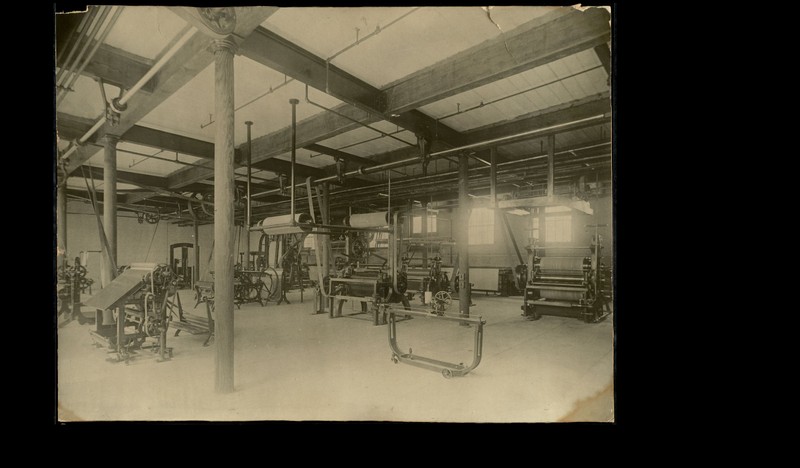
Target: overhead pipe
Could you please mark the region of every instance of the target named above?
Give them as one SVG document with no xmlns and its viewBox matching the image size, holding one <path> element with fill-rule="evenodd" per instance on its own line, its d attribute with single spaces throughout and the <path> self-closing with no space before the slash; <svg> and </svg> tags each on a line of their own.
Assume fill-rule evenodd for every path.
<svg viewBox="0 0 800 468">
<path fill-rule="evenodd" d="M 71 46 L 66 58 L 63 63 L 61 68 L 56 75 L 56 87 L 61 86 L 61 81 L 64 77 L 69 75 L 75 68 L 75 62 L 71 61 L 81 42 L 86 35 L 83 30 L 89 22 L 93 20 L 99 8 L 90 8 L 89 12 L 83 16 L 83 18 L 78 26 L 75 30 L 75 43 Z"/>
<path fill-rule="evenodd" d="M 84 56 L 92 42 L 97 40 L 98 33 L 101 31 L 101 28 L 110 12 L 112 7 L 108 6 L 100 7 L 98 16 L 96 16 L 86 36 L 86 40 L 77 56 L 72 64 L 69 75 L 62 76 L 63 80 L 61 84 L 63 93 L 62 95 L 66 94 L 66 90 L 70 88 L 77 79 L 79 72 L 75 71 L 75 67 L 82 63 L 86 64 L 91 58 L 91 53 L 84 61 Z M 97 50 L 96 47 L 92 49 Z"/>
<path fill-rule="evenodd" d="M 115 111 L 119 112 L 124 111 L 125 105 L 144 85 L 148 83 L 153 76 L 169 61 L 194 34 L 198 30 L 193 26 L 188 26 L 181 37 L 151 68 L 134 86 L 127 91 L 119 98 L 113 100 L 111 104 Z M 80 138 L 73 142 L 72 146 L 62 155 L 60 159 L 66 159 L 90 138 L 106 121 L 104 113 L 91 128 Z"/>
<path fill-rule="evenodd" d="M 429 154 L 428 159 L 430 160 L 455 154 L 465 151 L 475 151 L 545 136 L 556 133 L 560 133 L 609 122 L 611 118 L 609 114 L 603 114 L 563 124 L 560 124 L 507 136 L 447 149 Z M 341 175 L 341 178 L 348 178 L 361 175 L 367 175 L 420 163 L 420 156 L 413 156 L 408 158 L 367 167 L 362 166 L 355 170 L 348 171 Z M 320 184 L 326 182 L 336 182 L 339 178 L 338 174 L 317 179 L 314 184 Z M 274 189 L 254 194 L 253 197 L 258 197 L 277 194 L 281 191 Z"/>
<path fill-rule="evenodd" d="M 350 121 L 381 134 L 382 136 L 391 138 L 401 142 L 409 146 L 415 147 L 416 145 L 394 136 L 393 135 L 382 131 L 376 128 L 352 118 L 334 110 L 313 101 L 309 98 L 308 91 L 309 86 L 306 83 L 305 88 L 305 99 L 307 103 Z"/>
<path fill-rule="evenodd" d="M 57 101 L 57 105 L 62 101 L 77 80 L 80 75 L 90 62 L 113 28 L 122 11 L 125 6 L 117 6 L 114 14 L 103 30 L 99 37 L 95 39 L 95 44 L 78 70 L 73 72 L 72 78 L 62 91 Z M 104 21 L 104 17 L 101 21 Z"/>
<path fill-rule="evenodd" d="M 399 184 L 403 185 L 408 184 L 412 184 L 416 187 L 422 181 L 438 179 L 444 179 L 458 175 L 458 170 L 418 177 L 410 177 L 400 181 L 394 182 L 395 185 Z M 508 169 L 507 168 L 525 164 L 534 161 L 547 158 L 545 154 L 496 164 L 499 171 L 500 168 Z M 384 184 L 375 184 L 370 186 L 345 189 L 337 190 L 334 195 L 373 190 L 382 186 Z M 559 151 L 554 154 L 558 155 L 572 153 L 576 151 L 580 151 L 610 145 L 610 142 L 595 145 Z M 564 161 L 564 163 L 571 163 L 588 161 L 596 158 L 599 156 L 588 156 L 586 157 Z M 491 167 L 485 166 L 481 167 L 468 168 L 468 172 L 484 172 Z M 508 172 L 504 170 L 502 173 Z"/>
<path fill-rule="evenodd" d="M 410 182 L 414 182 L 413 186 L 405 188 L 404 192 L 395 196 L 396 197 L 413 196 L 413 191 L 417 191 L 422 187 L 426 187 L 434 185 L 451 184 L 456 184 L 457 181 L 451 178 L 458 171 L 418 178 Z M 582 163 L 591 162 L 597 167 L 600 163 L 593 162 L 601 158 L 606 158 L 609 154 L 603 154 L 570 161 L 570 166 L 563 166 L 555 172 L 560 175 L 557 179 L 563 178 L 563 174 L 570 172 L 574 167 L 576 163 Z M 333 193 L 332 195 L 342 195 L 346 192 L 353 192 L 374 190 L 376 186 L 349 189 Z M 513 168 L 505 168 L 497 173 L 498 175 L 517 174 L 519 169 Z M 478 167 L 467 170 L 471 175 L 475 175 L 475 173 L 484 172 L 489 168 L 485 167 Z M 262 207 L 279 207 L 287 201 L 281 201 L 273 203 L 262 205 Z M 518 165 L 525 161 L 520 160 L 511 162 L 502 163 Z M 543 164 L 538 164 L 529 168 L 534 169 L 538 169 L 544 166 Z M 541 159 L 543 156 L 538 156 L 528 159 Z M 450 177 L 448 180 L 434 180 Z M 344 226 L 333 226 L 340 229 Z M 421 184 L 419 180 L 427 180 Z M 352 196 L 360 196 L 356 194 Z"/>
</svg>

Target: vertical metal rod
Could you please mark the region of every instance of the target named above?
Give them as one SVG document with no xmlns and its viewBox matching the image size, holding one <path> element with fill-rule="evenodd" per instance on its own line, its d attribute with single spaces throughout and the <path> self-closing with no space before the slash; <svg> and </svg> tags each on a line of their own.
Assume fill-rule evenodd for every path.
<svg viewBox="0 0 800 468">
<path fill-rule="evenodd" d="M 322 203 L 321 214 L 323 223 L 328 225 L 331 224 L 329 205 L 330 188 L 329 183 L 324 183 L 322 186 Z M 324 252 L 322 269 L 323 267 L 324 276 L 330 276 L 330 263 L 332 260 L 332 253 L 330 236 L 323 236 L 323 240 L 322 243 Z"/>
<path fill-rule="evenodd" d="M 470 207 L 470 200 L 468 192 L 468 156 L 463 153 L 459 153 L 459 215 L 458 217 L 459 225 L 457 229 L 458 233 L 458 258 L 460 279 L 459 284 L 459 302 L 460 316 L 465 317 L 469 317 L 469 311 L 471 300 L 470 282 L 469 273 L 469 246 L 468 238 Z M 464 321 L 462 324 L 467 325 Z"/>
<path fill-rule="evenodd" d="M 67 203 L 66 180 L 65 183 L 59 184 L 57 188 L 57 211 L 56 215 L 57 235 L 57 268 L 65 265 L 67 257 L 67 230 L 66 226 L 67 220 Z"/>
<path fill-rule="evenodd" d="M 247 157 L 247 177 L 246 192 L 247 196 L 246 203 L 246 227 L 246 261 L 245 265 L 247 270 L 252 270 L 251 257 L 250 252 L 251 248 L 250 241 L 251 213 L 251 183 L 252 173 L 251 169 L 252 159 L 252 150 L 251 127 L 254 123 L 251 121 L 246 121 L 245 124 L 247 127 L 247 142 L 248 146 Z"/>
<path fill-rule="evenodd" d="M 548 135 L 548 145 L 547 161 L 548 165 L 547 180 L 547 197 L 554 197 L 554 169 L 555 147 L 555 135 Z"/>
<path fill-rule="evenodd" d="M 423 207 L 423 214 L 421 220 L 421 229 L 423 238 L 428 238 L 428 206 L 426 203 Z M 427 258 L 429 244 L 424 243 L 424 248 L 422 254 L 422 267 L 426 269 L 428 265 Z M 413 223 L 413 216 L 412 218 L 412 225 Z"/>
<path fill-rule="evenodd" d="M 192 287 L 194 290 L 195 284 L 199 281 L 200 267 L 200 254 L 199 231 L 199 227 L 196 218 L 193 223 L 194 233 L 194 266 L 192 278 Z"/>
<path fill-rule="evenodd" d="M 497 209 L 497 150 L 495 146 L 490 149 L 490 193 L 491 205 L 493 209 Z"/>
<path fill-rule="evenodd" d="M 290 99 L 289 101 L 292 107 L 292 129 L 291 152 L 291 173 L 290 177 L 291 191 L 290 198 L 291 196 L 291 221 L 293 225 L 295 222 L 295 175 L 296 151 L 296 107 L 299 103 L 299 99 Z"/>
<path fill-rule="evenodd" d="M 232 39 L 214 40 L 215 70 L 215 113 L 216 121 L 214 167 L 214 237 L 217 248 L 214 254 L 215 322 L 216 351 L 215 356 L 215 388 L 217 392 L 228 393 L 234 391 L 234 317 L 233 310 L 234 292 L 233 288 L 234 268 L 234 237 L 235 233 L 234 208 L 234 53 L 236 46 Z"/>
</svg>

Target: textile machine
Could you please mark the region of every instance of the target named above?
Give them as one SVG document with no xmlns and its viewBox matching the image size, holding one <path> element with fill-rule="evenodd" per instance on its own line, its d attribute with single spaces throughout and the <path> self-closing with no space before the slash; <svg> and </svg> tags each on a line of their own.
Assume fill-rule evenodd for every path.
<svg viewBox="0 0 800 468">
<path fill-rule="evenodd" d="M 84 324 L 87 320 L 81 312 L 81 294 L 91 289 L 93 282 L 92 278 L 87 278 L 87 269 L 81 264 L 80 257 L 76 257 L 73 266 L 66 263 L 58 268 L 57 273 L 57 313 L 65 318 L 71 319 L 76 318 L 80 324 Z"/>
<path fill-rule="evenodd" d="M 324 290 L 319 292 L 329 300 L 329 317 L 343 317 L 342 309 L 346 301 L 360 302 L 361 311 L 351 315 L 370 313 L 373 325 L 382 325 L 387 323 L 386 305 L 392 303 L 402 303 L 405 308 L 410 306 L 407 295 L 407 275 L 397 260 L 396 246 L 398 213 L 394 213 L 394 221 L 390 224 L 390 213 L 384 212 L 351 215 L 343 221 L 342 231 L 348 236 L 351 231 L 362 232 L 387 232 L 385 227 L 390 225 L 388 247 L 388 265 L 386 259 L 369 252 L 368 245 L 363 236 L 357 236 L 355 242 L 349 242 L 348 263 L 338 270 L 336 275 L 323 278 Z M 381 258 L 382 263 L 373 265 L 361 263 L 369 260 L 370 256 Z"/>
<path fill-rule="evenodd" d="M 594 235 L 590 245 L 578 249 L 589 249 L 590 256 L 553 256 L 547 255 L 540 257 L 539 253 L 548 248 L 535 246 L 528 247 L 528 265 L 517 267 L 517 278 L 524 286 L 523 316 L 530 320 L 538 320 L 543 315 L 576 315 L 588 323 L 598 322 L 609 314 L 608 297 L 606 293 L 610 286 L 609 274 L 604 265 L 600 263 L 601 239 L 600 235 Z M 564 248 L 554 248 L 560 250 Z"/>
<path fill-rule="evenodd" d="M 109 347 L 116 355 L 116 361 L 128 361 L 139 349 L 146 349 L 159 354 L 159 360 L 163 361 L 172 357 L 172 349 L 167 347 L 166 334 L 173 314 L 177 312 L 178 316 L 182 316 L 182 310 L 176 287 L 180 280 L 167 264 L 143 263 L 133 263 L 98 293 L 90 298 L 85 305 L 96 309 L 96 329 L 90 332 L 97 345 Z M 104 311 L 112 311 L 116 324 L 103 324 Z M 148 341 L 156 342 L 147 348 L 142 346 Z"/>
</svg>

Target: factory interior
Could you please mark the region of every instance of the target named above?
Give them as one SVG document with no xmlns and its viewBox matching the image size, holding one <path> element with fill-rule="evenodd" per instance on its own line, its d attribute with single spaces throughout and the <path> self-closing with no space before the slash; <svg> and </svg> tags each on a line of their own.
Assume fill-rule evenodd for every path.
<svg viewBox="0 0 800 468">
<path fill-rule="evenodd" d="M 54 14 L 54 140 L 53 325 L 57 351 L 54 404 L 57 421 L 358 421 L 465 423 L 615 422 L 615 204 L 612 135 L 612 13 L 610 7 L 476 6 L 446 7 L 220 7 L 92 5 L 86 11 Z"/>
</svg>

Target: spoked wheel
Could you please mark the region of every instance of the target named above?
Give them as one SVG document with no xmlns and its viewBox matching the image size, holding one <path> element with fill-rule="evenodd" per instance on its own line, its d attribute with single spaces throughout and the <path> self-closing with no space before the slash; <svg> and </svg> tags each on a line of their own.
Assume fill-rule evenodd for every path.
<svg viewBox="0 0 800 468">
<path fill-rule="evenodd" d="M 442 374 L 444 378 L 449 379 L 453 377 L 452 371 L 450 369 L 446 369 L 446 368 L 442 370 Z"/>
<path fill-rule="evenodd" d="M 452 297 L 450 293 L 446 291 L 442 290 L 437 292 L 434 297 L 434 302 L 437 306 L 437 310 L 445 310 L 449 307 L 452 302 Z"/>
</svg>

